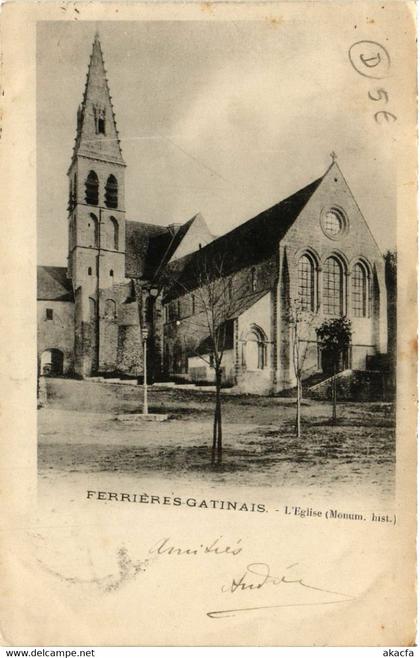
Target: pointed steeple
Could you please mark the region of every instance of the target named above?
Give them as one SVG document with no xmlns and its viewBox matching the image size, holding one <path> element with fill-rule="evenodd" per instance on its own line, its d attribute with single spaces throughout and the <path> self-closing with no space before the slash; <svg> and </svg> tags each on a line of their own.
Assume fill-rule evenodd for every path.
<svg viewBox="0 0 420 658">
<path fill-rule="evenodd" d="M 124 164 L 108 83 L 98 31 L 94 38 L 82 103 L 77 112 L 77 131 L 72 160 L 78 155 L 82 155 L 115 162 L 120 164 Z"/>
</svg>

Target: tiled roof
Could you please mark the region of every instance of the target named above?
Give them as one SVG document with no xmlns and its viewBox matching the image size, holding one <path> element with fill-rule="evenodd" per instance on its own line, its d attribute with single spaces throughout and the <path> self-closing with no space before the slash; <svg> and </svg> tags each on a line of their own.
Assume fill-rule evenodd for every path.
<svg viewBox="0 0 420 658">
<path fill-rule="evenodd" d="M 250 308 L 263 297 L 269 292 L 266 288 L 265 290 L 258 292 L 253 293 L 249 295 L 245 296 L 238 300 L 232 313 L 230 314 L 228 319 L 235 319 L 237 318 Z"/>
<path fill-rule="evenodd" d="M 159 267 L 156 269 L 154 274 L 158 274 L 158 270 L 159 272 L 168 263 L 182 241 L 196 217 L 195 216 L 180 226 L 173 235 L 173 237 L 166 250 L 165 253 L 161 254 Z M 157 244 L 156 246 L 158 247 L 161 245 Z"/>
<path fill-rule="evenodd" d="M 37 266 L 37 300 L 60 301 L 74 301 L 72 282 L 67 277 L 67 268 L 55 266 Z"/>
<path fill-rule="evenodd" d="M 176 250 L 188 231 L 195 218 L 195 216 L 174 230 L 171 226 L 161 226 L 147 223 L 132 221 L 126 221 L 126 277 L 152 279 L 158 270 L 166 265 Z"/>
<path fill-rule="evenodd" d="M 126 221 L 126 252 L 125 269 L 126 276 L 130 278 L 148 278 L 149 271 L 154 269 L 160 264 L 159 255 L 161 257 L 168 247 L 172 239 L 172 232 L 166 227 L 148 223 L 132 221 Z M 155 248 L 159 243 L 159 249 Z"/>
<path fill-rule="evenodd" d="M 194 287 L 194 282 L 200 269 L 200 264 L 204 262 L 208 264 L 215 263 L 219 269 L 223 258 L 223 273 L 227 275 L 242 268 L 255 264 L 268 259 L 276 252 L 279 242 L 291 226 L 322 181 L 321 177 L 282 201 L 213 241 L 198 251 L 178 261 L 171 263 L 171 268 L 177 273 L 175 277 L 180 283 L 182 289 Z M 176 290 L 171 290 L 168 294 L 169 298 L 177 295 Z"/>
</svg>

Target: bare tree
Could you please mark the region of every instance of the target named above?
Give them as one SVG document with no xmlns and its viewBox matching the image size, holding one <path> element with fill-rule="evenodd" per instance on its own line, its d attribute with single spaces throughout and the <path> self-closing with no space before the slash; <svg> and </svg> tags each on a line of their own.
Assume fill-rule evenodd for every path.
<svg viewBox="0 0 420 658">
<path fill-rule="evenodd" d="M 222 463 L 222 399 L 221 392 L 223 380 L 223 360 L 227 347 L 230 334 L 233 330 L 233 322 L 243 306 L 245 296 L 255 294 L 247 278 L 241 281 L 239 274 L 230 274 L 228 265 L 229 261 L 224 255 L 216 254 L 211 250 L 202 250 L 195 253 L 193 262 L 189 261 L 183 268 L 176 264 L 162 275 L 166 291 L 167 299 L 179 299 L 189 295 L 194 296 L 194 313 L 184 320 L 179 320 L 177 324 L 182 326 L 182 335 L 189 354 L 198 357 L 214 371 L 215 397 L 211 459 L 213 465 Z"/>
<path fill-rule="evenodd" d="M 294 300 L 289 309 L 289 322 L 291 327 L 292 333 L 293 366 L 297 384 L 296 405 L 296 421 L 295 425 L 297 438 L 301 438 L 301 413 L 302 391 L 302 378 L 304 371 L 304 367 L 309 345 L 311 341 L 311 333 L 315 317 L 312 312 L 303 310 L 301 304 L 301 300 Z"/>
</svg>

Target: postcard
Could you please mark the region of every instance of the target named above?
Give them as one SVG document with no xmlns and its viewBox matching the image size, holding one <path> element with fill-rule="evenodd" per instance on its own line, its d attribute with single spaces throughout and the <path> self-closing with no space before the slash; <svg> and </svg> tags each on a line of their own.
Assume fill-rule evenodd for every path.
<svg viewBox="0 0 420 658">
<path fill-rule="evenodd" d="M 416 307 L 416 30 L 414 2 L 336 2 L 198 3 L 76 2 L 4 3 L 1 18 L 2 48 L 1 90 L 2 262 L 2 410 L 1 635 L 4 646 L 75 646 L 412 646 L 415 642 Z"/>
</svg>

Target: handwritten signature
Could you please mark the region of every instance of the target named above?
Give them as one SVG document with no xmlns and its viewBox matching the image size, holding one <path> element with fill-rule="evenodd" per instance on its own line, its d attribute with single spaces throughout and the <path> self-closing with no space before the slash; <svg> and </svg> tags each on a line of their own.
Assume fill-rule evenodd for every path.
<svg viewBox="0 0 420 658">
<path fill-rule="evenodd" d="M 305 582 L 303 578 L 294 577 L 284 574 L 280 576 L 275 576 L 271 574 L 270 566 L 266 563 L 262 562 L 255 562 L 247 565 L 243 574 L 238 578 L 233 578 L 229 585 L 221 587 L 221 592 L 233 594 L 246 591 L 258 591 L 269 586 L 279 586 L 296 585 L 307 590 L 311 590 L 337 597 L 334 600 L 303 602 L 284 601 L 273 605 L 261 605 L 249 607 L 241 607 L 207 612 L 207 615 L 212 618 L 217 619 L 234 616 L 238 614 L 257 610 L 270 609 L 289 607 L 329 605 L 346 602 L 355 598 L 350 595 L 322 588 Z M 298 562 L 288 566 L 285 570 L 290 570 L 297 566 Z"/>
<path fill-rule="evenodd" d="M 237 599 L 244 592 L 256 592 L 278 587 L 283 599 L 274 604 L 262 604 L 257 601 L 259 605 L 231 607 L 207 612 L 207 616 L 213 619 L 220 619 L 254 611 L 305 606 L 333 605 L 347 602 L 355 598 L 342 592 L 333 591 L 308 582 L 302 577 L 293 575 L 299 563 L 293 563 L 286 567 L 281 575 L 272 574 L 269 564 L 262 562 L 252 562 L 247 565 L 239 577 L 233 577 L 228 585 L 221 585 L 221 591 Z M 140 573 L 148 571 L 155 561 L 178 556 L 182 556 L 194 559 L 199 555 L 237 556 L 243 549 L 241 538 L 229 544 L 222 541 L 221 535 L 209 542 L 192 546 L 173 543 L 168 536 L 156 542 L 148 550 L 149 557 L 141 560 L 131 558 L 126 548 L 122 546 L 117 553 L 118 572 L 101 577 L 83 578 L 76 576 L 67 576 L 51 568 L 38 559 L 45 570 L 62 580 L 75 585 L 94 585 L 104 592 L 115 592 L 130 581 L 136 579 Z M 299 591 L 312 591 L 325 595 L 318 599 L 305 601 L 300 599 L 293 600 L 293 596 L 296 592 L 296 585 Z"/>
<path fill-rule="evenodd" d="M 61 580 L 76 585 L 93 585 L 103 591 L 108 592 L 116 591 L 127 582 L 136 578 L 140 573 L 148 571 L 157 560 L 176 556 L 191 557 L 204 555 L 215 556 L 224 556 L 228 555 L 234 557 L 240 554 L 243 550 L 241 537 L 229 543 L 223 540 L 223 536 L 218 536 L 208 542 L 194 545 L 172 542 L 171 537 L 165 537 L 154 543 L 148 550 L 147 557 L 143 559 L 134 559 L 129 554 L 127 548 L 123 547 L 119 548 L 116 554 L 117 572 L 101 577 L 83 578 L 76 576 L 67 576 L 53 569 L 41 559 L 36 558 L 42 568 Z"/>
</svg>

